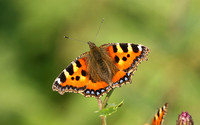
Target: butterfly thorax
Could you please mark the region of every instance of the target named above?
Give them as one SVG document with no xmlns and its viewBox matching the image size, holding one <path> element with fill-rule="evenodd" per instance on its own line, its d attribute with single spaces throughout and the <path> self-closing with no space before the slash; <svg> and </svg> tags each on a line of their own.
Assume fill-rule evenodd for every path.
<svg viewBox="0 0 200 125">
<path fill-rule="evenodd" d="M 114 75 L 119 70 L 114 64 L 111 60 L 107 53 L 106 55 L 106 51 L 98 47 L 93 43 L 92 42 L 88 42 L 90 49 L 89 55 L 88 58 L 88 70 L 90 74 L 90 76 L 89 77 L 92 82 L 98 82 L 103 81 L 109 84 L 113 83 L 112 82 L 112 79 Z"/>
</svg>

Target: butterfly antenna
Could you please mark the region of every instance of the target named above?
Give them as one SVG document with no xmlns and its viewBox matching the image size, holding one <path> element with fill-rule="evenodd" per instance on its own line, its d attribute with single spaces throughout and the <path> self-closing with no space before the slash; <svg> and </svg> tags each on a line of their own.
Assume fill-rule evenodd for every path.
<svg viewBox="0 0 200 125">
<path fill-rule="evenodd" d="M 98 30 L 96 34 L 94 42 L 95 42 L 99 33 L 101 28 L 104 21 L 104 17 L 101 22 Z"/>
<path fill-rule="evenodd" d="M 66 36 L 64 36 L 64 38 L 69 39 L 75 41 L 82 42 L 83 43 L 87 43 L 87 42 L 76 39 Z"/>
</svg>

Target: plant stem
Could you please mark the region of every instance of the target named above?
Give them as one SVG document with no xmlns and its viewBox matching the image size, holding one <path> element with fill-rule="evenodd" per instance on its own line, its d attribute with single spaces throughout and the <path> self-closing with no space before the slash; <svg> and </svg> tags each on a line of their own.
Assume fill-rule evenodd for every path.
<svg viewBox="0 0 200 125">
<path fill-rule="evenodd" d="M 99 110 L 102 110 L 102 102 L 101 98 L 97 98 L 98 103 L 99 107 Z"/>
<path fill-rule="evenodd" d="M 105 108 L 106 108 L 108 100 L 109 100 L 109 98 L 114 90 L 115 89 L 110 90 L 110 93 L 109 91 L 104 99 L 103 104 L 101 98 L 97 98 L 98 103 L 99 107 L 99 110 L 101 110 Z M 99 116 L 101 117 L 102 125 L 106 125 L 106 116 Z"/>
<path fill-rule="evenodd" d="M 98 103 L 99 107 L 99 110 L 102 110 L 102 102 L 101 98 L 97 98 Z M 101 117 L 102 125 L 106 125 L 106 116 L 99 116 Z"/>
<path fill-rule="evenodd" d="M 108 100 L 109 100 L 109 98 L 114 90 L 115 89 L 113 89 L 109 91 L 104 99 L 102 107 L 103 109 L 106 108 Z"/>
<path fill-rule="evenodd" d="M 106 122 L 106 116 L 101 116 L 102 125 L 107 125 Z"/>
</svg>

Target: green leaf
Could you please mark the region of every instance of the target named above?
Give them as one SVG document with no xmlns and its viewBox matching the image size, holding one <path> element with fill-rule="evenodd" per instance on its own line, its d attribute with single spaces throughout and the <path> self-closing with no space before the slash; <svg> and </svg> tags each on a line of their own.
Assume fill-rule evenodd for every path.
<svg viewBox="0 0 200 125">
<path fill-rule="evenodd" d="M 118 108 L 122 106 L 123 105 L 123 101 L 122 101 L 118 104 L 108 104 L 107 107 L 99 111 L 97 111 L 100 117 L 101 116 L 107 116 L 112 114 L 116 112 Z"/>
</svg>

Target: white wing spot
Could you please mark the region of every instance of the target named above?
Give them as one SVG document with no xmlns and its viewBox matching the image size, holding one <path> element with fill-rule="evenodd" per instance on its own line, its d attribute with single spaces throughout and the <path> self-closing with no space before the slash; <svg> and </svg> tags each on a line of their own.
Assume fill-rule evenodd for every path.
<svg viewBox="0 0 200 125">
<path fill-rule="evenodd" d="M 59 85 L 61 83 L 60 78 L 57 78 L 56 80 L 58 83 Z"/>
<path fill-rule="evenodd" d="M 73 68 L 74 72 L 77 72 L 78 68 L 79 69 L 76 65 L 76 63 L 71 64 L 73 65 Z"/>
<path fill-rule="evenodd" d="M 67 70 L 66 72 L 66 69 L 64 69 L 64 73 L 66 78 L 68 78 L 69 74 Z"/>
<path fill-rule="evenodd" d="M 143 46 L 139 45 L 138 46 L 139 51 L 142 51 L 142 47 Z"/>
<path fill-rule="evenodd" d="M 129 42 L 128 44 L 128 52 L 131 52 L 132 50 L 131 44 Z"/>
</svg>

